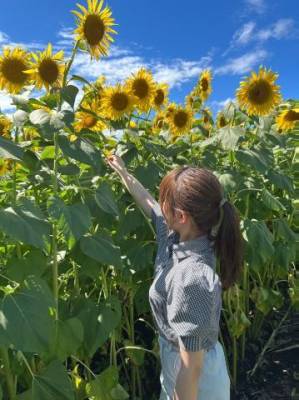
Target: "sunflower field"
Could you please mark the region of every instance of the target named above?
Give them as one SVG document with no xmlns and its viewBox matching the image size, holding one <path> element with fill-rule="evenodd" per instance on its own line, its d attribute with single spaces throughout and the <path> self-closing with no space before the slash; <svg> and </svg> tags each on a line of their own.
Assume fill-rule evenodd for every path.
<svg viewBox="0 0 299 400">
<path fill-rule="evenodd" d="M 74 60 L 80 52 L 87 52 L 98 62 L 107 55 L 117 32 L 111 9 L 98 0 L 88 0 L 86 4 L 78 4 L 74 13 L 73 50 L 67 59 L 62 51 L 55 52 L 50 44 L 42 51 L 30 52 L 20 47 L 3 47 L 0 57 L 0 89 L 6 92 L 15 106 L 13 115 L 0 114 L 0 261 L 0 400 L 112 400 L 133 399 L 156 400 L 159 395 L 159 347 L 148 300 L 156 246 L 154 227 L 103 159 L 113 153 L 120 155 L 131 173 L 157 198 L 159 182 L 167 171 L 180 164 L 191 164 L 210 168 L 219 178 L 227 196 L 239 210 L 246 251 L 242 275 L 238 284 L 223 293 L 220 340 L 225 350 L 234 396 L 240 393 L 240 379 L 247 374 L 247 383 L 258 374 L 265 354 L 286 318 L 299 310 L 298 277 L 296 270 L 296 242 L 298 226 L 298 202 L 295 198 L 294 175 L 299 152 L 294 140 L 299 131 L 299 100 L 283 99 L 277 82 L 278 74 L 263 66 L 245 77 L 236 91 L 236 98 L 214 117 L 206 102 L 212 92 L 213 78 L 211 69 L 202 71 L 194 88 L 185 98 L 184 104 L 170 103 L 167 83 L 155 81 L 150 70 L 141 68 L 114 86 L 106 85 L 105 75 L 92 82 L 71 73 Z M 40 91 L 40 97 L 25 95 L 27 89 Z M 114 134 L 120 130 L 124 134 L 119 138 Z"/>
</svg>

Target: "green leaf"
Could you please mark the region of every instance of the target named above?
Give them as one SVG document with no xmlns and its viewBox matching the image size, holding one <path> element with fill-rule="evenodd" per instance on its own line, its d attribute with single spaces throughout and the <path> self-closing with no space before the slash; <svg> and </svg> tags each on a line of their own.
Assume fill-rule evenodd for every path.
<svg viewBox="0 0 299 400">
<path fill-rule="evenodd" d="M 46 146 L 45 148 L 40 155 L 40 159 L 54 159 L 55 157 L 55 146 Z"/>
<path fill-rule="evenodd" d="M 260 156 L 256 151 L 247 149 L 245 150 L 238 150 L 234 153 L 237 159 L 240 163 L 244 165 L 245 168 L 251 167 L 255 169 L 257 171 L 263 174 L 266 173 L 266 172 L 268 168 L 266 164 L 260 158 Z"/>
<path fill-rule="evenodd" d="M 124 390 L 120 391 L 118 381 L 118 370 L 116 366 L 110 366 L 104 370 L 101 374 L 97 375 L 96 379 L 91 381 L 86 384 L 86 392 L 88 396 L 92 396 L 93 400 L 124 400 L 129 398 L 129 396 Z M 117 397 L 114 396 L 117 394 Z"/>
<path fill-rule="evenodd" d="M 74 106 L 75 100 L 79 90 L 76 86 L 72 85 L 69 85 L 61 89 L 61 93 L 62 99 L 66 102 L 73 108 Z"/>
<path fill-rule="evenodd" d="M 57 219 L 59 223 L 59 226 L 63 231 L 68 240 L 72 234 L 78 241 L 88 230 L 91 225 L 91 217 L 89 209 L 86 205 L 79 202 L 71 205 L 67 205 L 59 198 L 51 196 L 48 201 L 47 204 L 49 215 L 55 219 Z"/>
<path fill-rule="evenodd" d="M 266 175 L 269 180 L 278 188 L 286 191 L 289 193 L 294 193 L 294 189 L 292 179 L 287 176 L 275 171 L 271 170 L 269 170 Z"/>
<path fill-rule="evenodd" d="M 115 245 L 110 241 L 104 238 L 101 234 L 97 233 L 91 237 L 91 235 L 85 236 L 80 239 L 80 247 L 83 253 L 92 258 L 102 263 L 116 266 L 120 268 L 122 267 L 122 263 L 120 249 L 119 247 Z"/>
<path fill-rule="evenodd" d="M 11 279 L 20 283 L 21 283 L 25 280 L 27 276 L 32 275 L 39 277 L 45 272 L 48 267 L 48 259 L 41 250 L 37 249 L 30 249 L 30 251 L 23 255 L 21 259 L 16 256 L 9 258 L 6 267 L 6 275 Z"/>
<path fill-rule="evenodd" d="M 55 303 L 51 292 L 47 284 L 41 279 L 34 276 L 28 276 L 24 282 L 20 291 L 16 293 L 5 295 L 1 303 L 0 333 L 0 337 L 4 336 L 9 339 L 9 342 L 13 344 L 16 349 L 26 352 L 44 352 L 48 350 L 51 339 L 54 334 L 54 319 L 51 313 L 51 308 L 55 308 Z"/>
<path fill-rule="evenodd" d="M 0 137 L 0 158 L 9 159 L 13 159 L 21 161 L 23 158 L 24 154 L 24 150 L 18 145 L 11 141 L 6 139 L 1 136 Z"/>
<path fill-rule="evenodd" d="M 0 210 L 0 226 L 1 230 L 14 239 L 34 246 L 43 249 L 49 245 L 49 238 L 51 231 L 51 227 L 50 225 L 40 211 L 36 206 L 29 206 L 29 201 L 23 199 L 24 203 L 26 202 L 26 205 L 22 205 L 13 207 L 8 207 L 4 210 Z"/>
<path fill-rule="evenodd" d="M 69 318 L 68 320 L 62 321 L 60 320 L 56 321 L 58 324 L 58 330 L 57 341 L 53 344 L 54 348 L 55 355 L 62 361 L 72 354 L 76 354 L 78 349 L 83 342 L 84 336 L 84 329 L 81 322 L 78 318 Z"/>
<path fill-rule="evenodd" d="M 273 221 L 273 225 L 274 229 L 276 232 L 277 237 L 283 239 L 285 242 L 290 243 L 295 243 L 297 239 L 295 232 L 290 228 L 287 220 L 285 219 L 274 219 Z"/>
<path fill-rule="evenodd" d="M 264 221 L 250 220 L 244 220 L 244 228 L 248 239 L 249 259 L 250 265 L 255 268 L 263 267 L 266 263 L 270 261 L 274 254 L 274 250 L 273 241 L 274 239 L 272 234 L 267 227 Z"/>
<path fill-rule="evenodd" d="M 66 165 L 59 165 L 58 168 L 58 172 L 62 174 L 63 175 L 78 175 L 80 172 L 80 168 L 75 164 L 70 164 Z"/>
<path fill-rule="evenodd" d="M 234 150 L 242 137 L 243 136 L 245 136 L 245 131 L 243 128 L 239 127 L 233 127 L 225 126 L 227 127 L 220 128 L 217 135 L 224 150 Z"/>
<path fill-rule="evenodd" d="M 114 198 L 114 194 L 111 188 L 107 182 L 103 181 L 99 187 L 97 189 L 95 195 L 95 200 L 99 207 L 104 211 L 115 215 L 119 215 L 119 210 L 116 202 Z"/>
<path fill-rule="evenodd" d="M 50 363 L 42 373 L 34 376 L 32 386 L 32 400 L 75 400 L 75 398 L 71 380 L 69 379 L 67 371 L 63 364 L 59 360 L 55 360 Z"/>
<path fill-rule="evenodd" d="M 70 142 L 66 134 L 59 133 L 58 138 L 58 143 L 63 153 L 68 156 L 76 160 L 81 162 L 92 166 L 95 168 L 96 172 L 101 173 L 102 168 L 101 153 L 98 151 L 90 144 L 87 141 L 80 138 L 73 142 Z"/>
<path fill-rule="evenodd" d="M 277 199 L 265 188 L 264 187 L 261 193 L 261 198 L 264 204 L 270 209 L 274 211 L 286 211 L 286 210 L 282 203 Z"/>
<path fill-rule="evenodd" d="M 85 84 L 89 86 L 91 86 L 90 82 L 83 78 L 83 77 L 76 75 L 72 75 L 71 80 L 75 80 Z"/>
</svg>

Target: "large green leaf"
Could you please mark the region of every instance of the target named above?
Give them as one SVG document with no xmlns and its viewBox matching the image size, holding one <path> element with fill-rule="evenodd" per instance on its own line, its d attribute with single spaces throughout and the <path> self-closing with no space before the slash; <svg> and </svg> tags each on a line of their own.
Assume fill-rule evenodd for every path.
<svg viewBox="0 0 299 400">
<path fill-rule="evenodd" d="M 224 150 L 232 150 L 236 149 L 237 145 L 242 137 L 245 136 L 245 132 L 244 128 L 238 127 L 233 127 L 225 126 L 227 127 L 220 128 L 217 135 Z"/>
<path fill-rule="evenodd" d="M 16 293 L 5 295 L 1 303 L 0 333 L 0 337 L 3 336 L 9 339 L 9 342 L 13 344 L 16 349 L 26 352 L 43 352 L 48 350 L 51 339 L 54 334 L 54 319 L 51 314 L 55 304 L 52 294 L 47 284 L 41 279 L 31 275 L 27 277 L 20 291 Z"/>
<path fill-rule="evenodd" d="M 264 188 L 261 193 L 261 198 L 264 204 L 270 209 L 277 212 L 284 211 L 286 210 L 283 204 L 276 198 L 265 188 Z"/>
<path fill-rule="evenodd" d="M 0 137 L 0 158 L 9 159 L 22 160 L 24 155 L 24 151 L 21 147 L 10 140 L 6 139 L 1 136 Z"/>
<path fill-rule="evenodd" d="M 34 275 L 39 277 L 46 271 L 47 267 L 48 259 L 40 249 L 33 249 L 32 249 L 20 258 L 14 256 L 8 259 L 6 266 L 6 276 L 15 281 L 22 283 L 28 275 Z"/>
<path fill-rule="evenodd" d="M 51 226 L 45 219 L 38 207 L 27 199 L 23 199 L 23 204 L 19 206 L 10 207 L 0 210 L 0 226 L 1 230 L 14 239 L 37 247 L 43 249 L 48 247 L 50 238 L 49 238 L 51 231 Z"/>
<path fill-rule="evenodd" d="M 53 337 L 53 351 L 57 358 L 63 361 L 72 354 L 76 354 L 79 347 L 82 345 L 84 336 L 84 329 L 81 322 L 78 318 L 69 318 L 68 320 L 62 321 L 60 320 L 56 321 L 58 324 L 58 333 L 56 343 L 55 341 L 55 337 Z"/>
<path fill-rule="evenodd" d="M 122 267 L 122 264 L 120 248 L 105 238 L 101 234 L 97 233 L 91 237 L 91 235 L 85 236 L 80 239 L 80 247 L 83 253 L 96 260 L 102 263 L 116 266 L 120 268 Z"/>
<path fill-rule="evenodd" d="M 76 160 L 89 165 L 93 166 L 98 173 L 101 173 L 102 169 L 101 153 L 97 150 L 89 143 L 85 139 L 77 138 L 77 140 L 72 142 L 68 139 L 67 135 L 63 133 L 59 133 L 58 138 L 58 143 L 63 153 L 68 156 Z"/>
<path fill-rule="evenodd" d="M 251 167 L 255 169 L 257 171 L 263 174 L 267 171 L 267 166 L 261 158 L 260 160 L 260 155 L 254 150 L 244 149 L 246 150 L 236 150 L 235 155 L 237 159 L 240 163 L 244 165 L 245 168 Z"/>
<path fill-rule="evenodd" d="M 290 193 L 294 193 L 294 190 L 293 183 L 290 177 L 289 177 L 271 169 L 267 173 L 267 178 L 278 188 L 286 191 Z"/>
<path fill-rule="evenodd" d="M 91 398 L 95 400 L 124 400 L 129 398 L 128 394 L 122 387 L 118 382 L 118 370 L 116 366 L 111 366 L 106 369 L 93 380 L 86 384 L 86 392 L 88 396 L 92 396 Z"/>
<path fill-rule="evenodd" d="M 272 258 L 274 254 L 274 250 L 273 241 L 274 239 L 272 234 L 267 227 L 264 221 L 250 220 L 244 220 L 244 227 L 248 240 L 249 256 L 249 260 L 250 264 L 253 268 L 257 268 L 262 267 Z"/>
<path fill-rule="evenodd" d="M 74 106 L 75 100 L 79 90 L 76 86 L 72 85 L 69 85 L 61 89 L 61 93 L 62 99 L 66 102 L 73 108 Z"/>
<path fill-rule="evenodd" d="M 42 373 L 38 375 L 34 375 L 32 386 L 32 400 L 75 400 L 74 392 L 71 381 L 69 377 L 66 368 L 59 360 L 55 360 L 50 363 Z"/>
<path fill-rule="evenodd" d="M 100 208 L 104 211 L 115 215 L 119 215 L 119 210 L 116 202 L 114 198 L 114 194 L 111 188 L 107 182 L 103 181 L 97 189 L 95 194 L 95 198 L 96 202 Z"/>
<path fill-rule="evenodd" d="M 78 240 L 87 232 L 91 225 L 91 216 L 88 208 L 85 204 L 79 203 L 74 204 L 70 205 L 66 205 L 60 198 L 52 196 L 48 201 L 48 209 L 49 215 L 58 220 L 59 226 L 63 231 L 69 244 L 69 249 L 73 246 L 72 236 Z"/>
</svg>

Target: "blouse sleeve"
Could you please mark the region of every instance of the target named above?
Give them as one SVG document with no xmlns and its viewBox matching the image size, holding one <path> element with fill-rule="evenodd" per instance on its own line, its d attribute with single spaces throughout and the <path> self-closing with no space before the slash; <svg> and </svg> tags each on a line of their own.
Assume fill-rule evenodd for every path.
<svg viewBox="0 0 299 400">
<path fill-rule="evenodd" d="M 209 267 L 204 264 L 200 265 L 190 265 L 190 261 L 184 265 L 180 265 L 180 268 L 175 272 L 171 287 L 168 295 L 167 304 L 167 312 L 169 324 L 177 335 L 180 348 L 189 351 L 197 351 L 209 348 L 218 332 L 216 332 L 218 323 L 213 306 L 218 299 L 219 302 L 219 297 L 215 296 L 216 291 L 214 289 L 215 283 L 210 272 L 207 272 Z"/>
<path fill-rule="evenodd" d="M 158 244 L 160 244 L 165 240 L 166 240 L 168 233 L 168 227 L 165 219 L 162 212 L 160 205 L 156 200 L 151 210 L 151 220 L 156 232 L 156 240 Z"/>
</svg>

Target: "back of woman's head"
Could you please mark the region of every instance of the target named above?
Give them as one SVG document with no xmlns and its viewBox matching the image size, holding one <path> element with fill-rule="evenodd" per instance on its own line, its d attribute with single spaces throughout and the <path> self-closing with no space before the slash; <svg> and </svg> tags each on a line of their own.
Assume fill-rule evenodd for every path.
<svg viewBox="0 0 299 400">
<path fill-rule="evenodd" d="M 222 212 L 219 205 L 224 196 L 223 189 L 218 179 L 210 169 L 193 166 L 179 166 L 167 173 L 163 178 L 160 184 L 159 191 L 159 203 L 163 204 L 164 201 L 168 204 L 170 212 L 174 215 L 174 208 L 177 207 L 190 213 L 197 226 L 203 233 L 207 234 L 209 239 L 213 241 L 216 255 L 219 259 L 220 267 L 220 276 L 223 290 L 227 289 L 235 283 L 240 277 L 243 260 L 243 241 L 240 226 L 240 220 L 238 212 L 234 205 L 228 199 L 222 206 Z M 217 232 L 216 226 L 220 221 L 220 225 Z"/>
</svg>

